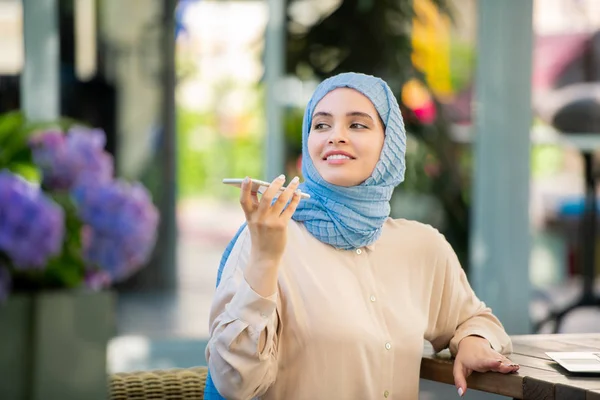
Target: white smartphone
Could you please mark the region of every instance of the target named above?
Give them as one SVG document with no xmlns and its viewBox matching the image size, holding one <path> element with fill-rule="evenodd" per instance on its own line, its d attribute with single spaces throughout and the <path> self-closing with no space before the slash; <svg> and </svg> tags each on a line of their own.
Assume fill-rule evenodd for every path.
<svg viewBox="0 0 600 400">
<path fill-rule="evenodd" d="M 255 179 L 251 179 L 252 185 L 251 191 L 258 193 L 262 195 L 268 188 L 271 183 Z M 242 182 L 243 184 L 244 179 L 230 178 L 228 179 L 223 179 L 222 183 L 229 185 L 235 186 L 241 188 Z M 300 197 L 306 199 L 311 198 L 309 194 L 300 191 Z M 284 185 L 280 190 L 282 193 L 286 188 Z"/>
</svg>

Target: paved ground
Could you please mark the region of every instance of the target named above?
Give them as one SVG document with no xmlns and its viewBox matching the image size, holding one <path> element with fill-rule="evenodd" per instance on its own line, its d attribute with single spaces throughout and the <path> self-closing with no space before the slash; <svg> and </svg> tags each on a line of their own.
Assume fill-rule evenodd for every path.
<svg viewBox="0 0 600 400">
<path fill-rule="evenodd" d="M 123 296 L 119 301 L 118 317 L 119 335 L 109 346 L 109 368 L 112 372 L 144 369 L 184 367 L 203 364 L 205 341 L 208 334 L 208 313 L 213 293 L 217 268 L 222 251 L 243 220 L 243 216 L 237 204 L 222 204 L 211 202 L 190 202 L 181 204 L 179 210 L 179 223 L 180 235 L 178 251 L 179 261 L 178 269 L 179 289 L 176 293 L 137 294 Z M 562 332 L 600 332 L 600 311 L 596 309 L 576 311 L 566 319 Z M 547 292 L 548 298 L 553 304 L 565 304 L 577 297 L 578 282 L 570 282 L 558 286 Z M 456 394 L 453 387 L 422 381 L 421 399 L 429 400 L 455 398 Z M 539 299 L 531 303 L 532 316 L 542 316 L 548 309 L 546 300 Z M 503 397 L 471 392 L 465 397 L 472 399 L 499 399 Z"/>
</svg>

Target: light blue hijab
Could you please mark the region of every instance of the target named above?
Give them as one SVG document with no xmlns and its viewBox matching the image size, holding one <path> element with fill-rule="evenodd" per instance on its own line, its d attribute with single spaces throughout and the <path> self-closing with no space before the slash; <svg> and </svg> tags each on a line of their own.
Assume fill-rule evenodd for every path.
<svg viewBox="0 0 600 400">
<path fill-rule="evenodd" d="M 403 119 L 396 99 L 386 82 L 379 78 L 358 73 L 343 73 L 327 79 L 318 85 L 305 110 L 302 131 L 302 171 L 305 182 L 300 185 L 301 189 L 312 197 L 301 201 L 292 219 L 303 223 L 309 232 L 319 240 L 336 248 L 347 250 L 365 246 L 373 243 L 379 238 L 384 223 L 390 212 L 390 201 L 394 188 L 404 180 L 405 166 L 406 135 Z M 330 184 L 319 175 L 309 155 L 307 142 L 312 123 L 312 116 L 319 101 L 327 94 L 336 88 L 351 88 L 365 95 L 373 104 L 385 126 L 385 138 L 380 158 L 371 176 L 359 185 L 351 187 L 343 187 Z M 221 276 L 228 257 L 245 225 L 243 224 L 227 247 L 222 257 L 217 276 L 217 287 L 220 282 Z M 209 371 L 204 395 L 206 400 L 224 400 L 215 387 Z"/>
<path fill-rule="evenodd" d="M 403 121 L 397 101 L 387 84 L 379 78 L 357 73 L 344 73 L 330 78 L 322 82 L 317 88 L 306 108 L 303 123 L 303 146 L 302 171 L 305 181 L 300 188 L 311 195 L 310 199 L 301 201 L 293 217 L 297 221 L 304 223 L 308 231 L 319 240 L 340 249 L 346 250 L 365 246 L 375 242 L 380 236 L 383 224 L 390 213 L 390 201 L 394 188 L 404 180 L 406 135 Z M 343 187 L 330 184 L 319 175 L 309 155 L 307 144 L 312 122 L 312 116 L 319 101 L 332 90 L 343 87 L 355 89 L 365 95 L 374 105 L 385 126 L 385 141 L 380 158 L 371 176 L 360 185 L 351 187 Z"/>
</svg>

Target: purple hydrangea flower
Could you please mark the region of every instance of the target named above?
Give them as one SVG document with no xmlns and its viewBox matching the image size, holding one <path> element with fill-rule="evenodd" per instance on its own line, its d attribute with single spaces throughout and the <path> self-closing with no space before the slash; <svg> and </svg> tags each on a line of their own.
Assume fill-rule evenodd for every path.
<svg viewBox="0 0 600 400">
<path fill-rule="evenodd" d="M 78 182 L 89 181 L 100 183 L 108 182 L 112 179 L 113 171 L 113 161 L 111 155 L 104 150 L 106 139 L 105 133 L 100 129 L 89 129 L 81 127 L 72 127 L 67 134 L 57 131 L 49 131 L 43 132 L 33 137 L 30 142 L 33 153 L 34 162 L 40 167 L 43 177 L 43 186 L 53 190 L 71 190 Z"/>
<path fill-rule="evenodd" d="M 43 268 L 50 257 L 58 254 L 62 247 L 65 229 L 64 222 L 65 218 L 63 209 L 44 195 L 40 188 L 7 171 L 0 171 L 0 250 L 6 253 L 14 266 L 21 269 L 38 268 Z"/>
<path fill-rule="evenodd" d="M 7 268 L 4 266 L 0 264 L 0 303 L 6 300 L 10 291 L 11 283 L 11 277 L 9 272 Z"/>
<path fill-rule="evenodd" d="M 74 199 L 79 211 L 80 218 L 87 226 L 83 235 L 83 252 L 85 261 L 92 266 L 99 267 L 108 272 L 111 278 L 116 281 L 121 280 L 132 274 L 147 261 L 155 244 L 157 227 L 159 218 L 158 212 L 145 188 L 139 184 L 131 185 L 118 180 L 105 185 L 87 184 L 78 185 L 73 192 Z"/>
</svg>

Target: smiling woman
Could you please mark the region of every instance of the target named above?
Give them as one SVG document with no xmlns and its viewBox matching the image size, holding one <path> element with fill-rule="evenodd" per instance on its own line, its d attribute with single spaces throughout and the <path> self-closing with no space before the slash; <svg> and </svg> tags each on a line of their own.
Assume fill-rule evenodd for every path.
<svg viewBox="0 0 600 400">
<path fill-rule="evenodd" d="M 406 133 L 398 104 L 388 85 L 380 78 L 356 73 L 344 73 L 325 80 L 317 87 L 306 108 L 303 123 L 303 184 L 296 176 L 280 194 L 286 180 L 283 175 L 273 181 L 260 199 L 251 190 L 249 179 L 242 185 L 240 201 L 247 223 L 242 226 L 225 251 L 218 273 L 218 284 L 210 315 L 210 339 L 205 351 L 210 371 L 205 392 L 205 399 L 298 399 L 417 399 L 423 339 L 430 341 L 436 351 L 449 347 L 456 358 L 454 376 L 458 394 L 463 395 L 466 389 L 466 377 L 473 371 L 513 372 L 519 368 L 500 353 L 510 352 L 511 344 L 499 321 L 474 294 L 453 250 L 441 234 L 431 227 L 412 221 L 391 219 L 389 202 L 394 188 L 404 180 Z M 311 197 L 301 200 L 296 191 L 299 187 Z"/>
<path fill-rule="evenodd" d="M 316 106 L 308 141 L 309 154 L 316 169 L 323 179 L 334 185 L 347 187 L 358 185 L 366 180 L 372 173 L 378 161 L 384 142 L 384 127 L 372 102 L 364 95 L 355 89 L 347 88 L 338 88 L 328 93 Z"/>
</svg>

